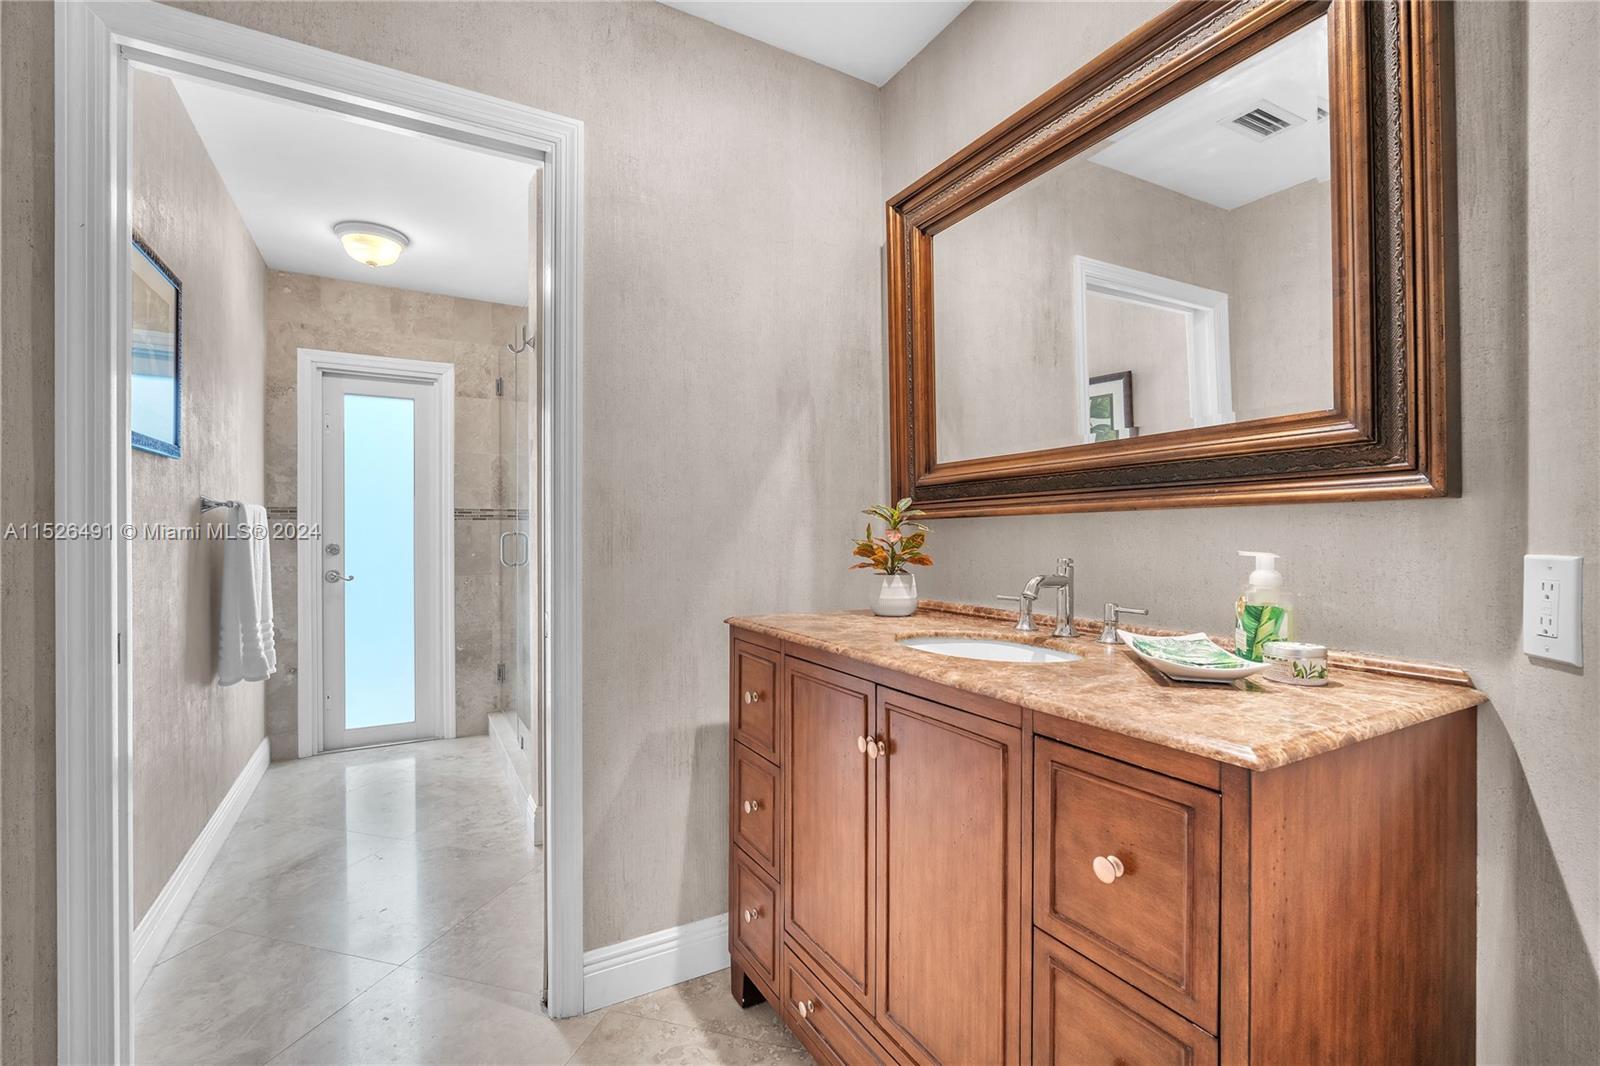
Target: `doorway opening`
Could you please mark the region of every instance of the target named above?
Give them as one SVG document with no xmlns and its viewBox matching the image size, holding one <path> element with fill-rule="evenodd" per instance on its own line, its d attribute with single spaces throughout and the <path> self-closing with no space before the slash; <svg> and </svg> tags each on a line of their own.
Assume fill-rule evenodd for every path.
<svg viewBox="0 0 1600 1066">
<path fill-rule="evenodd" d="M 550 1014 L 561 1018 L 582 1011 L 580 541 L 582 128 L 577 122 L 156 5 L 84 4 L 57 8 L 57 515 L 61 521 L 123 530 L 133 523 L 135 473 L 130 456 L 132 201 L 130 105 L 136 71 L 220 87 L 423 142 L 454 145 L 531 166 L 543 223 L 529 232 L 538 254 L 527 273 L 521 334 L 536 338 L 538 363 L 529 358 L 524 408 L 529 417 L 522 501 L 478 509 L 494 540 L 507 522 L 528 546 L 517 569 L 551 576 L 523 592 L 527 662 L 531 704 L 548 709 L 538 760 L 550 809 L 541 889 Z M 137 962 L 143 948 L 140 915 L 162 900 L 136 885 L 135 822 L 153 805 L 136 794 L 139 704 L 134 549 L 122 537 L 58 548 L 58 684 L 59 1051 L 66 1061 L 131 1061 Z M 423 694 L 450 673 L 451 655 L 428 656 L 423 637 L 449 614 L 439 576 L 416 564 L 430 554 L 441 574 L 455 571 L 446 533 L 430 542 L 429 519 L 442 512 L 458 526 L 471 516 L 420 489 L 430 429 L 424 391 L 340 392 L 341 412 L 363 446 L 410 432 L 412 492 L 408 508 L 399 463 L 368 463 L 362 482 L 373 491 L 389 475 L 390 488 L 371 500 L 341 499 L 340 565 L 315 567 L 320 581 L 332 570 L 344 593 L 344 614 L 367 612 L 362 638 L 382 633 L 383 651 L 339 648 L 344 679 L 362 678 L 362 694 L 345 692 L 336 733 L 324 722 L 315 746 L 325 749 L 449 734 L 447 696 L 431 702 Z M 393 562 L 410 554 L 413 609 L 409 621 L 380 602 L 353 603 L 347 590 L 363 579 L 345 552 L 359 545 L 389 585 L 401 583 L 404 568 Z M 367 759 L 394 765 L 399 747 L 323 756 L 348 761 L 347 782 Z M 372 517 L 381 508 L 384 545 L 349 524 L 353 512 Z M 263 421 L 294 431 L 294 417 L 268 396 Z M 410 671 L 379 668 L 410 635 Z M 199 305 L 193 279 L 184 291 L 186 328 L 195 328 Z M 279 554 L 293 559 L 315 540 L 320 564 L 330 558 L 319 536 Z M 198 348 L 191 344 L 182 373 L 201 374 Z M 193 845 L 221 849 L 209 823 Z M 409 554 L 392 531 L 410 517 Z M 419 783 L 431 772 L 416 755 L 411 771 Z M 296 514 L 270 516 L 295 528 L 309 524 Z M 208 484 L 213 498 L 248 492 Z M 429 584 L 441 587 L 434 611 L 425 602 Z M 300 632 L 301 674 L 311 646 Z M 174 429 L 195 427 L 180 411 Z M 206 447 L 190 434 L 182 446 Z"/>
</svg>

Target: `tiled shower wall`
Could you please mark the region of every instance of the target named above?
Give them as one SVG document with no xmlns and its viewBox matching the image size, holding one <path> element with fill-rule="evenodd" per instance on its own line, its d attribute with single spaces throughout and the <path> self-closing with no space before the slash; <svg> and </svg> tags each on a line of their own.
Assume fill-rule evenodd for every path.
<svg viewBox="0 0 1600 1066">
<path fill-rule="evenodd" d="M 512 527 L 512 459 L 502 448 L 504 420 L 526 416 L 509 380 L 503 397 L 496 396 L 496 379 L 505 372 L 505 348 L 527 316 L 525 308 L 276 271 L 267 276 L 266 459 L 266 503 L 274 519 L 292 520 L 297 507 L 297 350 L 303 348 L 453 363 L 455 367 L 455 579 L 456 735 L 486 733 L 488 713 L 503 709 L 505 686 L 497 679 L 497 667 L 511 655 L 512 573 L 498 564 L 499 534 Z M 273 543 L 273 593 L 280 671 L 266 683 L 266 719 L 273 760 L 295 758 L 298 750 L 297 684 L 302 657 L 298 642 L 296 548 L 290 540 Z"/>
</svg>

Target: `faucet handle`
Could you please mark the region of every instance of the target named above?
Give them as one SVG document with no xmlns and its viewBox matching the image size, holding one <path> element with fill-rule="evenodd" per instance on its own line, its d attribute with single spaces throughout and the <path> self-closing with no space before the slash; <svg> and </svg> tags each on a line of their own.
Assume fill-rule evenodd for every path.
<svg viewBox="0 0 1600 1066">
<path fill-rule="evenodd" d="M 1035 597 L 1023 595 L 1010 595 L 998 594 L 995 599 L 1006 601 L 1013 601 L 1017 603 L 1018 619 L 1016 628 L 1020 632 L 1032 632 L 1034 628 L 1031 612 L 1032 602 Z"/>
<path fill-rule="evenodd" d="M 1074 559 L 1066 557 L 1062 557 L 1057 559 L 1057 565 L 1056 576 L 1067 576 L 1072 572 L 1074 565 Z"/>
<path fill-rule="evenodd" d="M 1105 644 L 1115 644 L 1120 643 L 1118 632 L 1118 622 L 1121 615 L 1137 615 L 1144 616 L 1149 614 L 1148 609 L 1142 608 L 1123 607 L 1113 602 L 1107 602 L 1104 607 L 1103 626 L 1098 641 Z"/>
</svg>

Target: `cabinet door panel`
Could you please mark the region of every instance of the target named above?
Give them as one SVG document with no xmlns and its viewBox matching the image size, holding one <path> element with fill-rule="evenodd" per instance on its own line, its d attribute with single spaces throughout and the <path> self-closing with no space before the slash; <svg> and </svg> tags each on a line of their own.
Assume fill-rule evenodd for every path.
<svg viewBox="0 0 1600 1066">
<path fill-rule="evenodd" d="M 786 708 L 783 746 L 786 831 L 783 859 L 786 930 L 830 976 L 870 1012 L 872 989 L 872 815 L 871 762 L 857 744 L 871 729 L 873 686 L 868 682 L 796 660 L 784 660 Z"/>
<path fill-rule="evenodd" d="M 1217 1066 L 1217 1042 L 1208 1034 L 1165 1007 L 1129 987 L 1044 934 L 1034 932 L 1034 1066 L 1081 1066 L 1088 1063 L 1114 1063 L 1126 1066 Z"/>
<path fill-rule="evenodd" d="M 1018 729 L 880 687 L 878 733 L 887 750 L 878 760 L 878 972 L 876 1012 L 879 1022 L 917 1058 L 940 1063 L 1014 1063 L 1020 1059 L 1020 992 L 1023 981 L 1021 899 L 1022 739 Z"/>
</svg>

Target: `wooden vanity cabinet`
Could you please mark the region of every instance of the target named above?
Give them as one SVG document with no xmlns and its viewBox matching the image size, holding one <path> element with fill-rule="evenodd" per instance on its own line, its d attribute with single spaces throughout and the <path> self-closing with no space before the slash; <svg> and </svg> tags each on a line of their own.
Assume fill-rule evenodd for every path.
<svg viewBox="0 0 1600 1066">
<path fill-rule="evenodd" d="M 1451 714 L 1270 770 L 1253 772 L 736 629 L 730 667 L 730 947 L 734 996 L 746 1005 L 766 996 L 817 1060 L 829 1063 L 1223 1065 L 1309 1062 L 1470 1062 L 1474 1048 L 1475 726 L 1471 711 Z M 772 733 L 740 726 L 749 678 L 770 672 Z"/>
</svg>

